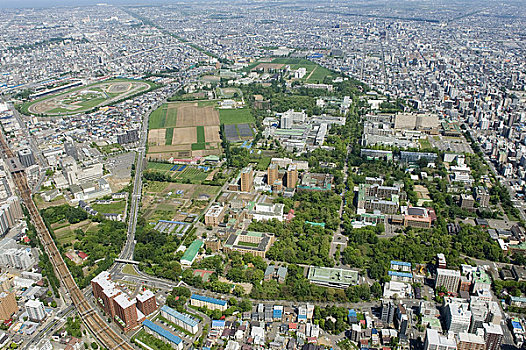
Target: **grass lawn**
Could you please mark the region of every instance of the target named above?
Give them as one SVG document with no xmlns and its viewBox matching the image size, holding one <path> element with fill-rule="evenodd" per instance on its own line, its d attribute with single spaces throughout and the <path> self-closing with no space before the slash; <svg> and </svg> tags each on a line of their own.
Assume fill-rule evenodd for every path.
<svg viewBox="0 0 526 350">
<path fill-rule="evenodd" d="M 92 206 L 93 209 L 101 213 L 116 213 L 114 214 L 124 213 L 124 212 L 126 205 L 126 201 L 124 200 L 119 200 L 121 201 L 117 201 L 110 204 L 99 204 L 93 203 Z"/>
<path fill-rule="evenodd" d="M 312 83 L 318 83 L 316 82 L 322 83 L 325 78 L 325 77 L 334 75 L 332 72 L 325 68 L 320 66 L 317 66 L 309 78 L 307 75 L 304 77 L 308 77 L 307 82 Z"/>
<path fill-rule="evenodd" d="M 187 167 L 184 171 L 180 172 L 175 172 L 177 173 L 173 176 L 178 180 L 189 180 L 193 183 L 199 183 L 204 180 L 205 180 L 208 175 L 208 173 L 202 170 L 195 167 Z"/>
<path fill-rule="evenodd" d="M 220 124 L 222 124 L 233 125 L 231 124 L 255 123 L 255 120 L 248 108 L 243 108 L 241 109 L 219 109 Z"/>
<path fill-rule="evenodd" d="M 133 266 L 134 265 L 127 264 L 122 268 L 122 272 L 129 275 L 133 275 L 138 276 L 138 274 L 135 270 Z"/>
<path fill-rule="evenodd" d="M 147 169 L 148 170 L 153 170 L 161 172 L 165 172 L 170 170 L 174 165 L 172 164 L 160 163 L 152 162 L 148 162 Z"/>
<path fill-rule="evenodd" d="M 431 144 L 427 138 L 423 139 L 419 139 L 420 147 L 423 150 L 429 150 L 433 149 L 432 145 Z"/>
<path fill-rule="evenodd" d="M 205 135 L 204 126 L 198 126 L 196 127 L 197 135 L 197 143 L 205 143 Z"/>
<path fill-rule="evenodd" d="M 164 104 L 163 105 L 151 113 L 151 114 L 149 118 L 149 129 L 156 129 L 163 128 L 165 124 L 166 120 L 166 116 L 167 106 L 168 105 Z"/>
<path fill-rule="evenodd" d="M 173 132 L 174 128 L 168 128 L 166 129 L 165 140 L 165 145 L 170 145 L 172 144 L 173 136 Z"/>
<path fill-rule="evenodd" d="M 121 151 L 124 149 L 121 144 L 115 143 L 114 144 L 104 145 L 106 146 L 99 147 L 100 151 L 107 154 L 115 152 Z"/>
<path fill-rule="evenodd" d="M 198 101 L 198 107 L 217 106 L 217 101 L 213 100 L 212 101 L 208 100 L 205 101 Z"/>
<path fill-rule="evenodd" d="M 65 227 L 54 231 L 54 233 L 56 237 L 59 244 L 59 245 L 63 245 L 71 243 L 75 240 L 76 236 L 76 234 L 69 227 Z"/>
</svg>

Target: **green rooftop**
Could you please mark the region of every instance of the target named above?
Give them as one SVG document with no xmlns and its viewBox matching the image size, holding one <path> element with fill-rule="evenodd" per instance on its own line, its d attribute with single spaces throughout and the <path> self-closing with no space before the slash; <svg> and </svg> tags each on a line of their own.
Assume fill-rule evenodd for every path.
<svg viewBox="0 0 526 350">
<path fill-rule="evenodd" d="M 203 246 L 204 242 L 196 239 L 190 245 L 186 250 L 182 257 L 180 261 L 183 264 L 191 265 L 195 259 L 200 249 Z"/>
</svg>

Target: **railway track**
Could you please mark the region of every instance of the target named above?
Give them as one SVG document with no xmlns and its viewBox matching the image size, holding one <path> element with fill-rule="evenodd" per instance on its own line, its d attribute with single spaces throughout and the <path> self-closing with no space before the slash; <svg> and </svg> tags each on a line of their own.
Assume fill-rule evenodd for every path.
<svg viewBox="0 0 526 350">
<path fill-rule="evenodd" d="M 32 199 L 31 194 L 23 169 L 14 169 L 12 173 L 14 181 L 19 190 L 21 198 L 29 212 L 32 221 L 35 227 L 37 235 L 50 259 L 54 268 L 58 278 L 69 294 L 73 303 L 86 326 L 107 349 L 112 350 L 121 349 L 126 350 L 130 350 L 134 349 L 131 345 L 109 326 L 109 325 L 94 309 L 90 304 L 77 285 L 72 276 L 49 232 L 37 208 Z M 9 147 L 3 135 L 0 132 L 0 142 L 4 157 L 8 160 L 14 158 L 14 154 Z"/>
</svg>

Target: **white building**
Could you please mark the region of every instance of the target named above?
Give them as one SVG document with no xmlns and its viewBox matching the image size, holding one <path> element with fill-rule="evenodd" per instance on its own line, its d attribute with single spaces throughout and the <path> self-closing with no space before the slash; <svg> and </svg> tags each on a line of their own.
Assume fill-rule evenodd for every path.
<svg viewBox="0 0 526 350">
<path fill-rule="evenodd" d="M 455 301 L 449 299 L 445 308 L 445 315 L 446 327 L 449 332 L 457 334 L 463 332 L 468 332 L 470 326 L 472 315 L 471 311 L 469 309 L 469 304 Z"/>
<path fill-rule="evenodd" d="M 30 248 L 12 248 L 0 251 L 0 265 L 14 268 L 18 269 L 25 270 L 31 267 L 35 262 L 33 255 Z"/>
<path fill-rule="evenodd" d="M 27 302 L 26 303 L 25 308 L 26 306 L 26 311 L 30 320 L 39 322 L 44 319 L 46 315 L 43 303 L 38 300 L 32 299 Z"/>
<path fill-rule="evenodd" d="M 412 288 L 410 284 L 402 282 L 393 281 L 389 281 L 384 284 L 383 298 L 388 299 L 392 298 L 396 295 L 399 298 L 408 298 L 412 297 Z"/>
<path fill-rule="evenodd" d="M 294 74 L 294 78 L 297 79 L 302 79 L 306 74 L 306 68 L 302 67 L 298 69 L 297 69 Z"/>
<path fill-rule="evenodd" d="M 283 216 L 284 204 L 280 203 L 269 204 L 263 203 L 257 203 L 254 208 L 254 210 L 250 213 L 253 215 L 253 219 L 257 221 L 265 221 L 275 219 L 279 221 L 283 221 Z"/>
<path fill-rule="evenodd" d="M 424 346 L 424 350 L 457 350 L 456 340 L 452 337 L 447 337 L 439 334 L 437 330 L 431 329 L 427 329 L 426 334 Z"/>
</svg>

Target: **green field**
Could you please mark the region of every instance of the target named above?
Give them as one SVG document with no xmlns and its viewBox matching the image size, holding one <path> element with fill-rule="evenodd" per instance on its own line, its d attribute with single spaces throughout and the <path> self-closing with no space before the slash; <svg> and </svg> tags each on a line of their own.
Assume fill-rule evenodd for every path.
<svg viewBox="0 0 526 350">
<path fill-rule="evenodd" d="M 170 145 L 172 144 L 173 136 L 173 132 L 174 128 L 173 127 L 171 128 L 167 128 L 166 130 L 165 141 L 165 145 Z"/>
<path fill-rule="evenodd" d="M 176 126 L 177 114 L 177 108 L 170 108 L 165 111 L 166 115 L 165 120 L 164 127 L 174 127 Z"/>
<path fill-rule="evenodd" d="M 198 126 L 196 127 L 197 135 L 197 143 L 203 143 L 207 140 L 205 140 L 205 135 L 204 126 Z"/>
<path fill-rule="evenodd" d="M 272 63 L 276 63 L 285 64 L 289 65 L 291 70 L 294 71 L 301 67 L 306 68 L 306 75 L 300 80 L 309 83 L 322 83 L 326 76 L 335 76 L 336 74 L 325 68 L 320 66 L 313 62 L 306 59 L 298 58 L 277 58 L 272 61 Z"/>
<path fill-rule="evenodd" d="M 91 206 L 92 208 L 100 213 L 111 213 L 120 214 L 124 213 L 126 206 L 126 201 L 124 200 L 119 200 L 121 201 L 116 201 L 110 204 L 99 204 L 93 203 Z"/>
<path fill-rule="evenodd" d="M 184 171 L 180 172 L 175 172 L 174 178 L 180 180 L 189 180 L 193 183 L 196 182 L 200 182 L 204 180 L 205 180 L 208 175 L 208 173 L 202 170 L 195 167 L 187 167 Z"/>
<path fill-rule="evenodd" d="M 171 164 L 161 163 L 153 162 L 148 162 L 147 169 L 148 170 L 154 170 L 162 172 L 170 171 L 169 170 L 175 165 Z"/>
<path fill-rule="evenodd" d="M 232 124 L 240 124 L 249 123 L 247 124 L 255 123 L 255 120 L 248 108 L 244 108 L 240 109 L 219 109 L 219 113 L 220 123 L 229 125 Z"/>
<path fill-rule="evenodd" d="M 206 149 L 206 143 L 202 142 L 200 143 L 194 143 L 191 145 L 191 149 L 194 150 L 202 150 Z"/>
<path fill-rule="evenodd" d="M 159 172 L 165 174 L 170 175 L 174 179 L 184 181 L 189 180 L 193 183 L 199 183 L 207 178 L 209 172 L 205 172 L 205 171 L 194 166 L 187 166 L 182 172 L 176 171 L 169 171 L 175 164 L 169 164 L 152 162 L 148 162 L 147 170 L 151 170 Z M 166 188 L 165 183 L 161 182 L 149 182 L 146 191 L 149 192 L 162 192 Z"/>
<path fill-rule="evenodd" d="M 168 105 L 164 104 L 159 108 L 157 109 L 152 112 L 149 118 L 149 129 L 159 129 L 164 127 L 166 120 L 166 116 L 167 106 Z"/>
<path fill-rule="evenodd" d="M 335 76 L 332 72 L 325 68 L 320 66 L 317 66 L 310 76 L 310 77 L 307 75 L 305 76 L 309 78 L 306 81 L 309 83 L 318 83 L 316 82 L 322 83 L 327 76 Z"/>
</svg>

